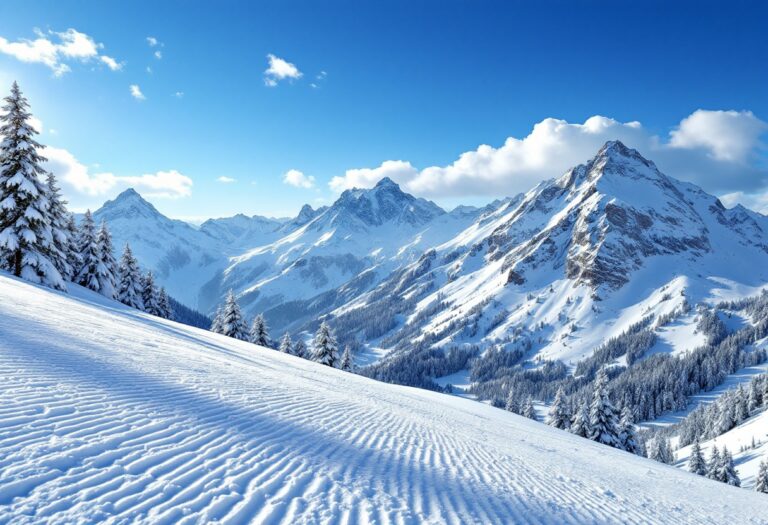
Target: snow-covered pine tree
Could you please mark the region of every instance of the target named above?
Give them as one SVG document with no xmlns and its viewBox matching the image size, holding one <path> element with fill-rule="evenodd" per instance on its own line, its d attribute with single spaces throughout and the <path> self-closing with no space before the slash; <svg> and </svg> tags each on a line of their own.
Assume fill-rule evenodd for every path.
<svg viewBox="0 0 768 525">
<path fill-rule="evenodd" d="M 704 458 L 701 449 L 698 439 L 692 445 L 690 457 L 688 463 L 688 470 L 692 473 L 702 476 L 706 476 L 707 472 L 707 466 Z"/>
<path fill-rule="evenodd" d="M 751 411 L 761 406 L 762 404 L 762 392 L 760 388 L 760 376 L 756 376 L 758 377 L 754 377 L 750 383 L 750 387 L 748 401 L 748 409 Z"/>
<path fill-rule="evenodd" d="M 765 459 L 760 462 L 759 467 L 758 473 L 756 477 L 755 484 L 755 491 L 763 493 L 768 494 L 768 459 Z"/>
<path fill-rule="evenodd" d="M 563 388 L 561 386 L 557 391 L 553 404 L 549 412 L 549 419 L 548 424 L 556 428 L 566 430 L 570 427 L 571 421 L 571 416 L 569 412 Z"/>
<path fill-rule="evenodd" d="M 259 314 L 253 319 L 249 335 L 251 343 L 269 348 L 272 346 L 268 333 L 268 327 L 265 319 L 262 314 Z"/>
<path fill-rule="evenodd" d="M 738 487 L 740 486 L 740 480 L 736 472 L 732 456 L 729 450 L 724 446 L 720 456 L 720 464 L 717 470 L 717 480 L 730 485 Z"/>
<path fill-rule="evenodd" d="M 32 116 L 28 111 L 29 105 L 15 81 L 2 109 L 5 113 L 0 116 L 2 141 L 0 145 L 0 268 L 4 268 L 23 279 L 61 290 L 65 289 L 64 281 L 51 256 L 55 248 L 51 226 L 47 188 L 40 178 L 45 172 L 40 164 L 46 160 L 37 152 L 42 146 L 33 138 L 37 133 L 29 122 Z"/>
<path fill-rule="evenodd" d="M 598 372 L 595 382 L 593 398 L 590 408 L 589 418 L 591 431 L 589 435 L 590 439 L 606 445 L 618 448 L 620 447 L 618 422 L 614 408 L 608 396 L 607 383 L 608 385 L 608 377 L 605 368 L 601 368 Z"/>
<path fill-rule="evenodd" d="M 314 361 L 330 367 L 336 367 L 338 359 L 337 351 L 337 344 L 331 329 L 327 323 L 323 320 L 315 336 L 314 343 Z"/>
<path fill-rule="evenodd" d="M 307 359 L 309 358 L 308 351 L 306 345 L 303 340 L 304 339 L 299 339 L 295 344 L 293 348 L 293 354 L 301 358 Z"/>
<path fill-rule="evenodd" d="M 48 173 L 46 186 L 49 205 L 48 214 L 53 242 L 50 251 L 50 258 L 63 279 L 70 280 L 73 270 L 69 263 L 69 253 L 71 242 L 68 233 L 68 222 L 70 215 L 66 209 L 66 204 L 61 195 L 60 190 L 52 173 Z"/>
<path fill-rule="evenodd" d="M 635 454 L 637 453 L 638 449 L 635 430 L 634 419 L 632 412 L 628 405 L 622 409 L 619 425 L 619 440 L 620 448 L 628 452 Z"/>
<path fill-rule="evenodd" d="M 155 316 L 160 316 L 161 314 L 158 298 L 159 299 L 158 291 L 156 286 L 153 273 L 149 271 L 141 278 L 141 293 L 143 308 L 145 312 Z"/>
<path fill-rule="evenodd" d="M 102 283 L 106 270 L 103 265 L 98 243 L 96 228 L 90 210 L 87 210 L 81 223 L 78 244 L 78 248 L 81 264 L 80 268 L 75 277 L 75 282 L 97 292 L 101 292 L 102 288 Z"/>
<path fill-rule="evenodd" d="M 518 405 L 516 397 L 512 388 L 510 388 L 507 393 L 505 404 L 505 410 L 516 414 L 520 414 L 520 409 Z"/>
<path fill-rule="evenodd" d="M 222 309 L 220 320 L 222 334 L 240 340 L 249 341 L 249 335 L 248 330 L 235 296 L 231 289 L 227 295 L 224 306 Z"/>
<path fill-rule="evenodd" d="M 346 345 L 342 356 L 340 365 L 340 369 L 344 371 L 351 372 L 353 367 L 350 345 Z"/>
<path fill-rule="evenodd" d="M 161 318 L 172 320 L 173 318 L 173 313 L 169 297 L 164 287 L 160 287 L 158 294 L 158 308 Z"/>
<path fill-rule="evenodd" d="M 99 291 L 101 294 L 109 298 L 115 298 L 116 294 L 116 282 L 117 264 L 114 256 L 114 252 L 111 235 L 105 221 L 102 221 L 96 240 L 102 264 L 104 271 L 101 277 L 101 287 Z"/>
<path fill-rule="evenodd" d="M 710 459 L 707 465 L 707 472 L 706 477 L 714 480 L 718 480 L 718 470 L 720 466 L 721 462 L 721 458 L 720 453 L 716 444 L 713 444 Z"/>
<path fill-rule="evenodd" d="M 82 265 L 82 261 L 79 250 L 79 233 L 72 213 L 67 213 L 67 216 L 65 224 L 65 230 L 67 237 L 67 246 L 66 253 L 67 263 L 70 269 L 69 275 L 63 277 L 74 283 L 78 272 Z"/>
<path fill-rule="evenodd" d="M 134 308 L 139 309 L 143 309 L 141 279 L 141 275 L 137 260 L 133 255 L 129 245 L 126 243 L 125 247 L 118 266 L 118 284 L 117 299 L 122 303 Z"/>
<path fill-rule="evenodd" d="M 528 396 L 525 402 L 523 407 L 523 411 L 522 415 L 528 419 L 537 420 L 534 406 L 532 398 Z"/>
<path fill-rule="evenodd" d="M 211 332 L 222 334 L 222 325 L 221 321 L 222 315 L 222 311 L 221 307 L 218 307 L 214 316 L 210 328 Z"/>
<path fill-rule="evenodd" d="M 581 403 L 575 412 L 569 429 L 571 433 L 581 437 L 588 438 L 591 434 L 591 428 L 589 414 L 586 403 Z"/>
<path fill-rule="evenodd" d="M 289 333 L 285 332 L 280 340 L 279 349 L 280 352 L 289 354 L 293 354 L 293 345 L 292 340 Z"/>
<path fill-rule="evenodd" d="M 670 443 L 668 439 L 661 436 L 656 436 L 648 445 L 647 453 L 649 458 L 664 464 L 672 464 L 674 461 L 674 455 L 671 449 Z"/>
</svg>

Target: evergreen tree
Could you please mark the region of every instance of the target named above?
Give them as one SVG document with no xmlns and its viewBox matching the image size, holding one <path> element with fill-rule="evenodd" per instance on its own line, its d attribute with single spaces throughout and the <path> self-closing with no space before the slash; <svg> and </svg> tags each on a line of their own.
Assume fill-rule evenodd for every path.
<svg viewBox="0 0 768 525">
<path fill-rule="evenodd" d="M 706 475 L 708 479 L 718 480 L 718 470 L 721 463 L 721 459 L 719 451 L 717 445 L 713 443 L 710 459 L 707 465 L 707 473 Z"/>
<path fill-rule="evenodd" d="M 314 343 L 314 361 L 331 367 L 335 367 L 338 359 L 336 341 L 330 328 L 324 320 L 320 326 L 315 336 Z"/>
<path fill-rule="evenodd" d="M 82 265 L 82 260 L 80 256 L 79 245 L 79 232 L 77 228 L 73 214 L 69 213 L 68 212 L 65 224 L 65 230 L 67 237 L 67 242 L 66 255 L 67 261 L 70 271 L 68 275 L 64 276 L 67 280 L 74 282 L 77 276 L 77 273 Z"/>
<path fill-rule="evenodd" d="M 118 286 L 117 299 L 122 303 L 134 308 L 139 309 L 143 309 L 141 281 L 141 275 L 137 261 L 133 255 L 129 245 L 126 243 L 125 247 L 118 266 Z"/>
<path fill-rule="evenodd" d="M 505 403 L 505 410 L 517 414 L 521 413 L 517 403 L 516 397 L 512 388 L 508 389 L 507 397 Z"/>
<path fill-rule="evenodd" d="M 672 464 L 674 461 L 674 457 L 669 440 L 661 436 L 658 436 L 650 442 L 647 452 L 650 459 L 666 464 Z"/>
<path fill-rule="evenodd" d="M 81 224 L 78 242 L 78 248 L 81 265 L 79 270 L 75 278 L 77 283 L 94 291 L 101 292 L 106 269 L 103 265 L 102 259 L 97 240 L 97 234 L 95 226 L 90 210 L 87 210 Z"/>
<path fill-rule="evenodd" d="M 53 244 L 50 249 L 50 256 L 51 260 L 63 279 L 70 280 L 74 269 L 69 265 L 69 253 L 71 242 L 68 232 L 68 222 L 70 215 L 66 209 L 66 202 L 62 197 L 54 176 L 52 173 L 47 173 L 47 196 L 49 204 L 48 213 Z"/>
<path fill-rule="evenodd" d="M 217 309 L 212 321 L 210 328 L 210 331 L 220 334 L 222 333 L 222 311 L 221 307 L 217 307 Z"/>
<path fill-rule="evenodd" d="M 167 319 L 172 320 L 173 316 L 170 300 L 165 288 L 161 287 L 158 293 L 158 309 L 160 317 Z"/>
<path fill-rule="evenodd" d="M 149 271 L 143 276 L 141 283 L 142 291 L 141 293 L 143 308 L 145 312 L 155 316 L 161 316 L 161 311 L 160 309 L 158 291 L 155 284 L 153 272 Z"/>
<path fill-rule="evenodd" d="M 636 438 L 634 420 L 631 409 L 626 405 L 622 410 L 619 425 L 619 444 L 621 449 L 631 453 L 636 454 L 638 450 L 638 447 Z"/>
<path fill-rule="evenodd" d="M 554 401 L 549 413 L 549 425 L 560 429 L 567 430 L 570 426 L 571 422 L 571 418 L 565 398 L 564 390 L 561 386 L 557 391 Z"/>
<path fill-rule="evenodd" d="M 237 339 L 245 341 L 249 341 L 249 336 L 245 320 L 244 320 L 232 289 L 228 293 L 222 312 L 220 320 L 222 334 Z"/>
<path fill-rule="evenodd" d="M 582 402 L 579 406 L 574 415 L 570 428 L 570 432 L 578 436 L 586 438 L 591 435 L 591 430 L 589 414 L 586 404 Z"/>
<path fill-rule="evenodd" d="M 344 371 L 351 372 L 353 367 L 351 352 L 350 346 L 346 344 L 341 360 L 340 369 Z"/>
<path fill-rule="evenodd" d="M 760 386 L 759 376 L 754 378 L 750 383 L 750 388 L 748 400 L 748 410 L 751 411 L 761 406 L 762 404 L 762 394 Z"/>
<path fill-rule="evenodd" d="M 299 339 L 295 344 L 293 350 L 293 354 L 301 358 L 308 359 L 309 357 L 308 351 L 306 345 L 303 340 L 304 339 Z"/>
<path fill-rule="evenodd" d="M 532 398 L 529 396 L 526 400 L 523 407 L 523 411 L 522 415 L 527 418 L 534 420 L 537 420 L 534 406 Z"/>
<path fill-rule="evenodd" d="M 250 330 L 250 341 L 251 343 L 269 348 L 272 346 L 270 340 L 268 333 L 268 326 L 262 314 L 258 314 L 253 320 Z"/>
<path fill-rule="evenodd" d="M 716 472 L 716 479 L 726 484 L 739 487 L 740 485 L 740 480 L 736 472 L 732 456 L 729 450 L 724 445 L 720 458 L 719 466 Z"/>
<path fill-rule="evenodd" d="M 114 252 L 111 235 L 105 221 L 102 221 L 96 240 L 101 261 L 101 265 L 104 271 L 100 278 L 101 284 L 99 292 L 103 295 L 109 298 L 115 298 L 116 294 L 116 276 L 117 264 L 114 256 Z"/>
<path fill-rule="evenodd" d="M 5 97 L 4 114 L 0 116 L 2 141 L 0 145 L 0 268 L 6 268 L 18 277 L 64 291 L 64 281 L 51 256 L 56 249 L 51 222 L 47 188 L 40 178 L 45 172 L 41 166 L 45 159 L 37 153 L 42 146 L 33 138 L 38 132 L 28 123 L 32 115 L 28 111 L 29 105 L 15 81 L 9 97 Z"/>
<path fill-rule="evenodd" d="M 279 349 L 280 352 L 289 354 L 293 354 L 293 345 L 292 340 L 289 333 L 285 332 L 282 337 L 280 342 Z"/>
<path fill-rule="evenodd" d="M 619 430 L 615 410 L 609 399 L 607 390 L 608 378 L 605 368 L 601 368 L 598 373 L 595 382 L 593 400 L 590 406 L 590 421 L 591 431 L 589 438 L 600 443 L 615 447 L 620 447 L 619 438 Z"/>
<path fill-rule="evenodd" d="M 700 447 L 699 441 L 697 439 L 692 446 L 691 453 L 688 464 L 688 470 L 692 473 L 702 476 L 707 476 L 707 466 Z"/>
<path fill-rule="evenodd" d="M 755 485 L 755 491 L 763 493 L 768 494 L 768 460 L 765 459 L 760 462 L 759 466 L 759 470 L 756 478 Z"/>
</svg>

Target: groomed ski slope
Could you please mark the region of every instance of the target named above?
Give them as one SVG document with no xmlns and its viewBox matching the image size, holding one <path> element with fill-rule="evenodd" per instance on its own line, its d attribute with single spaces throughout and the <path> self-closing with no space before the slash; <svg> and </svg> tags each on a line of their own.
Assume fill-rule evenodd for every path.
<svg viewBox="0 0 768 525">
<path fill-rule="evenodd" d="M 71 296 L 39 288 L 0 274 L 0 523 L 358 523 L 742 523 L 767 523 L 768 497 L 699 478 L 682 471 L 589 442 L 477 402 L 416 389 L 384 384 L 171 322 L 149 317 L 72 286 Z"/>
</svg>

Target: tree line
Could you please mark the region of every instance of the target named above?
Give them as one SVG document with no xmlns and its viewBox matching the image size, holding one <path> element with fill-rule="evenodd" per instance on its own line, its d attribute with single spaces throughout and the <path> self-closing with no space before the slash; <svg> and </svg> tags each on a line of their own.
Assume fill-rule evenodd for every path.
<svg viewBox="0 0 768 525">
<path fill-rule="evenodd" d="M 249 327 L 235 296 L 234 292 L 230 289 L 223 304 L 217 310 L 210 329 L 213 332 L 264 347 L 279 350 L 280 352 L 317 362 L 324 365 L 350 372 L 354 371 L 354 365 L 350 346 L 346 345 L 343 352 L 339 355 L 338 343 L 333 331 L 327 322 L 322 321 L 314 337 L 312 347 L 308 348 L 303 339 L 299 338 L 294 342 L 290 334 L 286 331 L 277 344 L 270 338 L 268 325 L 262 313 L 254 317 Z"/>
</svg>

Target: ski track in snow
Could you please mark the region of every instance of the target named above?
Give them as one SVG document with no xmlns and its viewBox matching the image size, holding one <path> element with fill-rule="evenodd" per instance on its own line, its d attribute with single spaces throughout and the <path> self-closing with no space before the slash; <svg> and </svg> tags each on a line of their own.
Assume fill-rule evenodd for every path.
<svg viewBox="0 0 768 525">
<path fill-rule="evenodd" d="M 684 472 L 599 445 L 473 401 L 410 388 L 383 384 L 217 335 L 131 311 L 72 285 L 72 297 L 52 292 L 0 275 L 0 523 L 227 523 L 332 523 L 355 524 L 463 523 L 768 523 L 768 498 L 706 480 Z"/>
</svg>

